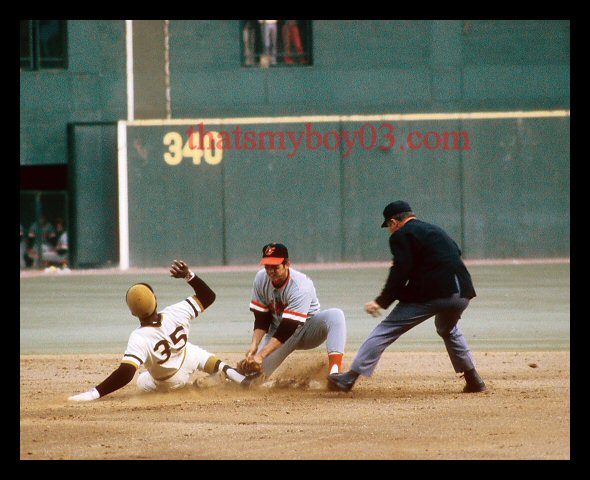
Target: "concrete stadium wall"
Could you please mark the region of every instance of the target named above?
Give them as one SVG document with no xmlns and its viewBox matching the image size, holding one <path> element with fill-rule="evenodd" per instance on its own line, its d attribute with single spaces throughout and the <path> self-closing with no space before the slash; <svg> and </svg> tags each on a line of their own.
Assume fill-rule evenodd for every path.
<svg viewBox="0 0 590 480">
<path fill-rule="evenodd" d="M 133 209 L 138 249 L 131 261 L 138 265 L 164 264 L 178 251 L 193 251 L 193 260 L 203 263 L 245 263 L 279 229 L 302 261 L 365 260 L 383 259 L 387 253 L 384 232 L 374 228 L 384 204 L 395 198 L 406 198 L 422 218 L 442 224 L 457 240 L 469 257 L 569 256 L 569 122 L 569 118 L 487 122 L 446 122 L 444 130 L 467 130 L 477 147 L 469 151 L 434 151 L 423 148 L 410 154 L 359 149 L 344 157 L 342 150 L 302 151 L 294 158 L 271 152 L 240 152 L 217 165 L 203 165 L 196 177 L 183 161 L 172 180 L 163 165 L 141 174 L 152 193 Z M 134 21 L 136 64 L 135 118 L 163 117 L 169 107 L 173 118 L 358 114 L 555 109 L 570 108 L 569 22 L 532 20 L 382 21 L 313 21 L 313 65 L 304 67 L 242 68 L 239 20 L 173 20 L 168 23 L 170 38 L 170 105 L 164 102 L 163 49 L 146 40 L 163 39 L 164 21 Z M 83 236 L 70 242 L 98 241 L 101 261 L 111 262 L 119 242 L 110 226 L 94 239 L 83 224 L 104 214 L 105 208 L 81 194 L 84 183 L 91 185 L 113 173 L 113 157 L 88 151 L 73 159 L 68 147 L 68 125 L 96 122 L 114 122 L 127 117 L 125 58 L 125 21 L 68 20 L 68 70 L 20 72 L 20 166 L 69 164 L 76 173 L 70 197 L 76 217 L 69 220 Z M 352 130 L 359 125 L 342 123 L 314 125 L 326 132 Z M 441 123 L 414 125 L 422 131 L 441 131 Z M 138 150 L 154 141 L 137 132 Z M 400 123 L 395 125 L 403 136 L 409 127 Z M 186 232 L 169 241 L 170 231 Z M 97 132 L 99 143 L 110 136 Z M 284 128 L 278 124 L 264 126 L 272 130 Z M 78 252 L 89 252 L 81 242 Z"/>
<path fill-rule="evenodd" d="M 240 22 L 236 20 L 171 20 L 170 25 L 170 72 L 171 110 L 173 118 L 191 118 L 263 115 L 338 114 L 568 108 L 570 99 L 569 21 L 515 20 L 450 20 L 313 21 L 313 65 L 305 67 L 245 68 L 240 63 Z M 68 70 L 20 71 L 20 165 L 67 164 L 67 123 L 72 122 L 116 121 L 127 117 L 125 23 L 121 20 L 69 20 L 68 25 Z M 154 38 L 162 38 L 163 21 L 135 21 L 136 80 L 143 90 L 136 92 L 136 118 L 153 118 L 155 112 L 164 112 L 162 91 L 160 96 L 148 89 L 150 82 L 162 85 L 163 53 L 146 40 L 152 30 Z M 149 61 L 150 50 L 161 62 Z"/>
<path fill-rule="evenodd" d="M 68 70 L 58 70 L 20 71 L 20 165 L 66 165 L 68 161 L 68 123 L 85 122 L 115 121 L 126 118 L 125 35 L 125 21 L 98 20 L 94 21 L 72 20 L 68 22 Z"/>
</svg>

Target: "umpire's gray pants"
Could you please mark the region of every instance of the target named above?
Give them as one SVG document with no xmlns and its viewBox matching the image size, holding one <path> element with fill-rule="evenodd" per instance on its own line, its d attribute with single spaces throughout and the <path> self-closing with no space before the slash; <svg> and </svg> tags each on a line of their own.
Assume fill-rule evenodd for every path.
<svg viewBox="0 0 590 480">
<path fill-rule="evenodd" d="M 342 310 L 335 308 L 331 308 L 319 312 L 306 320 L 304 324 L 299 326 L 284 344 L 265 358 L 262 363 L 263 371 L 268 378 L 294 350 L 305 350 L 312 349 L 320 345 L 325 341 L 328 354 L 332 352 L 344 353 L 347 335 L 345 317 Z M 274 334 L 274 330 L 266 334 L 259 346 L 258 351 L 263 348 Z"/>
<path fill-rule="evenodd" d="M 354 359 L 350 369 L 367 377 L 371 376 L 384 350 L 404 333 L 431 317 L 435 316 L 436 331 L 443 339 L 455 372 L 460 373 L 474 368 L 474 362 L 465 339 L 457 325 L 462 313 L 467 307 L 470 299 L 461 298 L 457 293 L 450 297 L 432 300 L 421 304 L 411 303 L 398 303 L 385 319 L 375 327 L 361 346 Z"/>
</svg>

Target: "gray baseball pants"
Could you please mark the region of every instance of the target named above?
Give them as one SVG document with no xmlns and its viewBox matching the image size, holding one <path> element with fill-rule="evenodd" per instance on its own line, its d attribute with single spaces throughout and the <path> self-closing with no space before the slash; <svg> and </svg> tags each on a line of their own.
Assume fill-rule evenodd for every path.
<svg viewBox="0 0 590 480">
<path fill-rule="evenodd" d="M 436 330 L 443 340 L 455 372 L 460 373 L 474 368 L 474 362 L 465 339 L 457 325 L 462 313 L 467 307 L 469 303 L 469 299 L 459 297 L 459 293 L 447 298 L 435 299 L 421 304 L 411 303 L 398 303 L 385 319 L 374 328 L 357 352 L 350 369 L 369 378 L 373 373 L 384 350 L 404 333 L 433 316 Z"/>
<path fill-rule="evenodd" d="M 345 317 L 342 310 L 335 308 L 331 308 L 319 312 L 306 320 L 304 324 L 299 326 L 284 344 L 265 358 L 262 364 L 266 377 L 269 377 L 294 350 L 305 350 L 312 349 L 326 342 L 327 353 L 334 352 L 344 353 L 347 335 Z M 265 346 L 273 335 L 275 331 L 269 331 L 260 343 L 258 350 L 259 352 Z"/>
</svg>

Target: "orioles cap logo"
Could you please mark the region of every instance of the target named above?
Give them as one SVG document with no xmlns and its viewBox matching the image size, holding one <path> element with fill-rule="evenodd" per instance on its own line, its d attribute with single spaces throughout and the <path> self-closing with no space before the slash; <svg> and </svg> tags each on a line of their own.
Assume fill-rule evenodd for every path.
<svg viewBox="0 0 590 480">
<path fill-rule="evenodd" d="M 274 246 L 268 246 L 265 250 L 265 252 L 264 252 L 266 256 L 270 256 L 271 255 L 276 251 L 276 247 Z"/>
</svg>

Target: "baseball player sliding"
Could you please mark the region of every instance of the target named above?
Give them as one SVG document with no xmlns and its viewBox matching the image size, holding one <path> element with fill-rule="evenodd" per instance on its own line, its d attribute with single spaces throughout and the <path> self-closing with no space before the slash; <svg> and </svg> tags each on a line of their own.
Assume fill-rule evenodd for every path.
<svg viewBox="0 0 590 480">
<path fill-rule="evenodd" d="M 184 387 L 190 383 L 190 376 L 197 370 L 213 375 L 223 372 L 229 379 L 243 386 L 248 386 L 250 380 L 212 354 L 188 342 L 190 323 L 194 319 L 214 302 L 216 295 L 206 283 L 191 271 L 184 261 L 174 260 L 170 268 L 170 276 L 177 278 L 184 278 L 194 290 L 195 294 L 158 312 L 156 295 L 148 284 L 138 283 L 129 288 L 126 295 L 126 301 L 132 315 L 139 318 L 140 326 L 130 334 L 128 344 L 118 369 L 97 386 L 85 392 L 69 397 L 70 401 L 89 401 L 97 399 L 124 387 L 132 380 L 138 368 L 143 364 L 147 370 L 138 376 L 137 385 L 141 391 L 168 391 Z"/>
<path fill-rule="evenodd" d="M 290 263 L 287 247 L 279 243 L 270 243 L 263 247 L 261 264 L 265 267 L 257 272 L 253 285 L 250 309 L 254 315 L 254 330 L 251 343 L 244 360 L 239 363 L 238 369 L 244 371 L 261 371 L 267 379 L 294 350 L 312 349 L 326 342 L 330 373 L 340 373 L 346 340 L 346 325 L 343 311 L 336 308 L 320 310 L 320 304 L 312 280 L 304 274 L 290 267 Z"/>
</svg>

